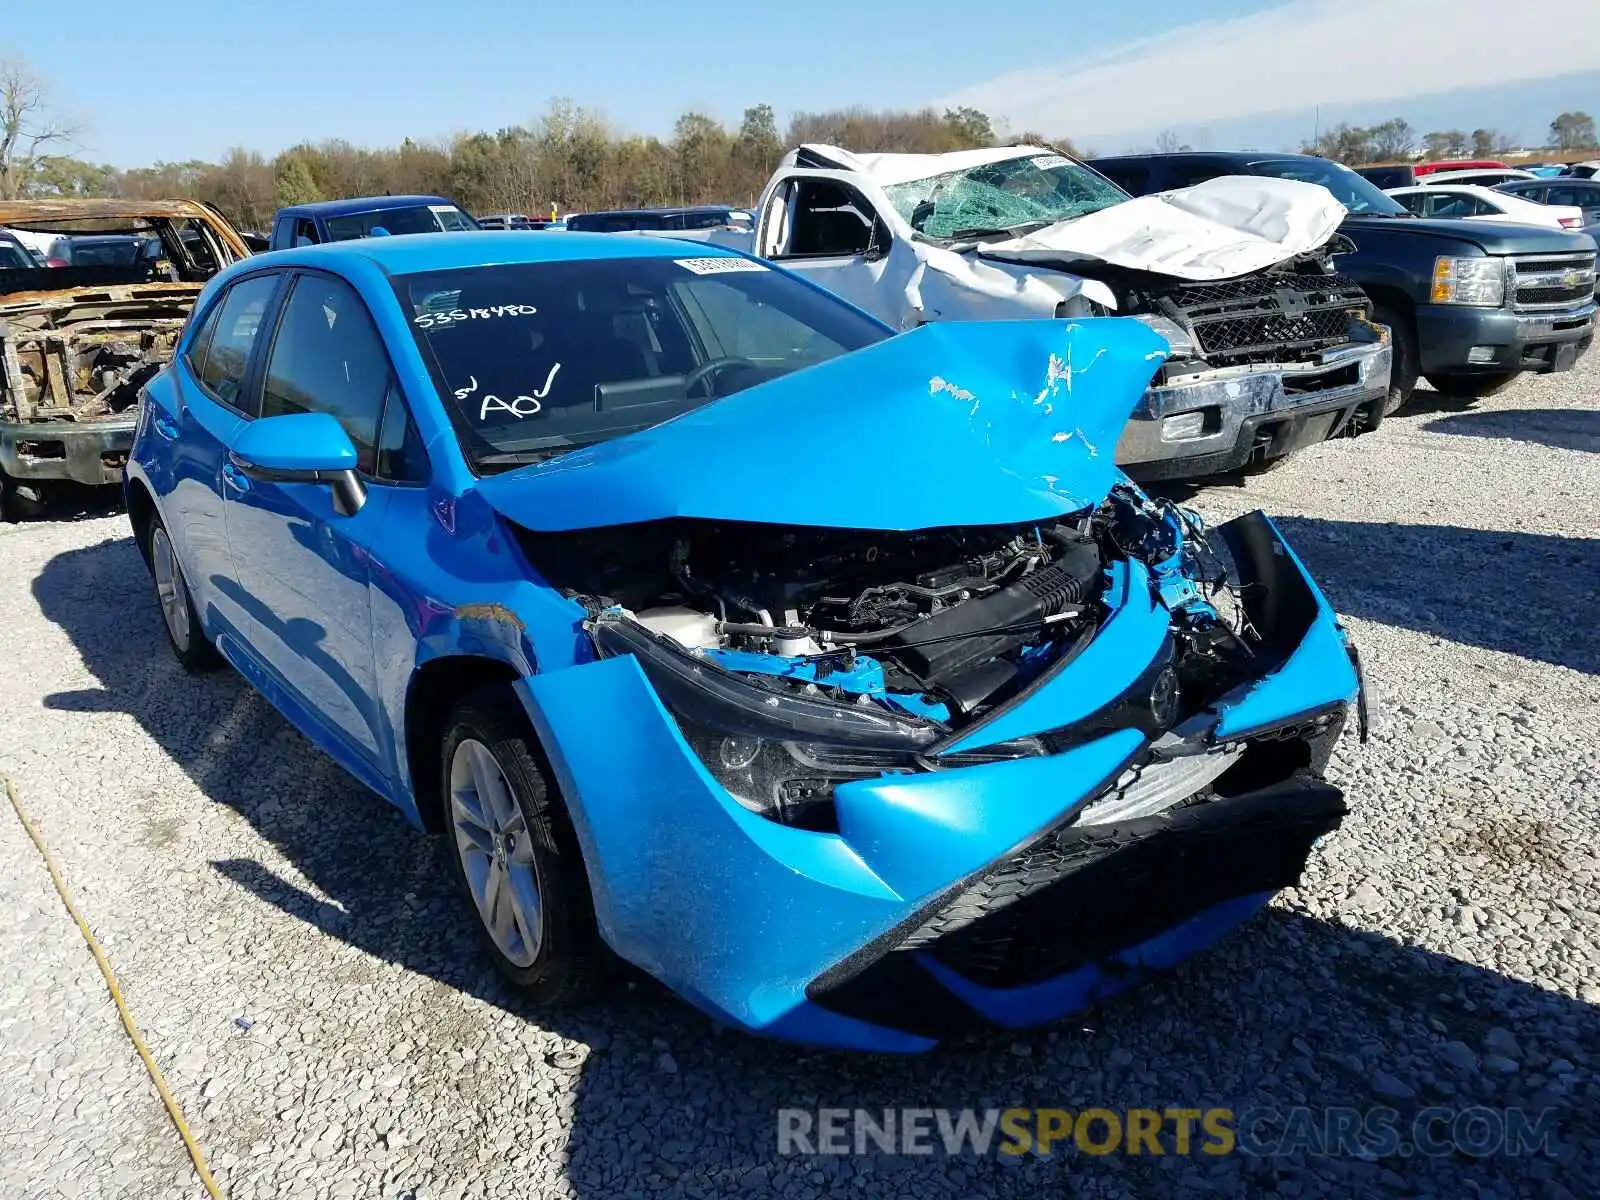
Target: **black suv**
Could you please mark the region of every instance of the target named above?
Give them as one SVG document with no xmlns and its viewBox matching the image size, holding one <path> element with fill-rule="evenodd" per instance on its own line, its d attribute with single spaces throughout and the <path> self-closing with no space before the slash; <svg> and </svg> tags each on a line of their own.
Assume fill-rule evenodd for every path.
<svg viewBox="0 0 1600 1200">
<path fill-rule="evenodd" d="M 1392 329 L 1394 355 L 1388 413 L 1406 403 L 1420 375 L 1443 394 L 1475 398 L 1495 392 L 1522 372 L 1567 371 L 1594 340 L 1597 244 L 1582 234 L 1511 223 L 1417 218 L 1352 169 L 1325 159 L 1296 154 L 1192 152 L 1099 158 L 1088 164 L 1136 196 L 1190 186 L 1222 175 L 1254 175 L 1305 181 L 1325 186 L 1350 212 L 1340 228 L 1356 248 L 1335 258 L 1339 272 L 1360 284 L 1374 302 L 1374 318 Z"/>
</svg>

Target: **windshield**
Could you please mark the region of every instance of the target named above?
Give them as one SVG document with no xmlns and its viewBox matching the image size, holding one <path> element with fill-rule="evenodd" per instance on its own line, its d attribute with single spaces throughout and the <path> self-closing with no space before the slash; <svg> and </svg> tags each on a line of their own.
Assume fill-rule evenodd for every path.
<svg viewBox="0 0 1600 1200">
<path fill-rule="evenodd" d="M 65 256 L 72 266 L 134 266 L 146 257 L 159 257 L 160 241 L 134 236 L 122 237 L 78 237 L 69 239 Z"/>
<path fill-rule="evenodd" d="M 1322 185 L 1353 214 L 1402 216 L 1408 215 L 1402 206 L 1352 169 L 1330 160 L 1308 157 L 1259 159 L 1248 164 L 1252 174 L 1312 183 Z"/>
<path fill-rule="evenodd" d="M 884 339 L 891 332 L 843 302 L 753 260 L 723 257 L 629 258 L 499 265 L 399 276 L 394 286 L 473 468 L 491 470 L 528 462 L 660 423 L 714 400 Z"/>
<path fill-rule="evenodd" d="M 453 205 L 418 205 L 411 207 L 397 207 L 328 218 L 325 223 L 331 241 L 353 240 L 370 236 L 373 229 L 380 226 L 392 235 L 464 231 L 478 228 L 469 216 Z"/>
<path fill-rule="evenodd" d="M 932 239 L 955 239 L 1002 235 L 1073 219 L 1126 201 L 1129 195 L 1101 176 L 1060 154 L 1042 154 L 975 166 L 904 183 L 886 185 L 884 190 L 891 203 L 916 232 Z"/>
<path fill-rule="evenodd" d="M 126 284 L 202 282 L 234 258 L 212 227 L 198 218 L 84 216 L 12 222 L 10 227 L 21 231 L 33 241 L 39 257 L 32 270 L 16 267 L 0 271 L 0 294 Z M 44 257 L 67 265 L 51 268 L 44 266 Z"/>
</svg>

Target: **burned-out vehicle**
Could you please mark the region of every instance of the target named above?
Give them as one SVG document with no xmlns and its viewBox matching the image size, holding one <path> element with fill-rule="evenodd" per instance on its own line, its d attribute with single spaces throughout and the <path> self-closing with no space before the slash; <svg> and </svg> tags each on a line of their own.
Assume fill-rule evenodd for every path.
<svg viewBox="0 0 1600 1200">
<path fill-rule="evenodd" d="M 0 226 L 32 237 L 45 235 L 64 248 L 55 265 L 0 263 L 0 508 L 9 520 L 37 509 L 51 485 L 71 481 L 86 485 L 119 484 L 132 441 L 141 387 L 171 358 L 173 346 L 204 283 L 221 268 L 250 254 L 246 244 L 218 211 L 194 201 L 55 200 L 0 203 Z M 74 257 L 74 242 L 85 252 Z"/>
</svg>

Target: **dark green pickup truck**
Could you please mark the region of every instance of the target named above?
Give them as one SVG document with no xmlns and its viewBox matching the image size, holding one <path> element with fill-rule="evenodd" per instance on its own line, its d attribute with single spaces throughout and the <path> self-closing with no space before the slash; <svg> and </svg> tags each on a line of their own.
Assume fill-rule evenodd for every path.
<svg viewBox="0 0 1600 1200">
<path fill-rule="evenodd" d="M 1487 396 L 1523 372 L 1565 371 L 1593 344 L 1595 320 L 1596 242 L 1586 234 L 1513 223 L 1417 218 L 1354 171 L 1326 159 L 1292 154 L 1194 152 L 1099 158 L 1088 164 L 1136 196 L 1161 192 L 1224 175 L 1259 175 L 1313 182 L 1328 188 L 1351 213 L 1340 228 L 1356 248 L 1335 258 L 1338 272 L 1358 283 L 1374 302 L 1374 318 L 1392 329 L 1394 355 L 1388 413 L 1405 405 L 1420 375 L 1442 393 L 1464 397 Z"/>
</svg>

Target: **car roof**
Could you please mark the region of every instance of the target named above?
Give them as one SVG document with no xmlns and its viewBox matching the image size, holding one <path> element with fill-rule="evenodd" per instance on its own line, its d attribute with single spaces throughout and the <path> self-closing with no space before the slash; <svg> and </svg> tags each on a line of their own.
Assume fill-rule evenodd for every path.
<svg viewBox="0 0 1600 1200">
<path fill-rule="evenodd" d="M 1401 188 L 1389 189 L 1389 193 L 1402 192 L 1409 194 L 1446 194 L 1455 193 L 1464 194 L 1486 200 L 1503 199 L 1507 194 L 1483 185 L 1447 182 L 1438 184 L 1417 184 Z"/>
<path fill-rule="evenodd" d="M 1516 168 L 1484 167 L 1486 168 L 1465 168 L 1431 172 L 1422 178 L 1429 183 L 1445 184 L 1467 177 L 1480 177 L 1486 175 L 1506 175 L 1514 179 L 1537 178 L 1531 172 Z"/>
<path fill-rule="evenodd" d="M 260 266 L 272 259 L 329 266 L 364 258 L 392 275 L 506 264 L 640 258 L 673 258 L 744 257 L 735 251 L 708 243 L 621 233 L 572 233 L 569 237 L 510 239 L 490 231 L 401 235 L 348 240 L 251 257 L 249 264 Z"/>
<path fill-rule="evenodd" d="M 746 209 L 738 209 L 734 206 L 718 204 L 677 206 L 654 208 L 588 210 L 580 213 L 570 213 L 567 217 L 592 216 L 632 216 L 641 215 L 660 216 L 678 214 L 713 212 L 750 211 Z"/>
<path fill-rule="evenodd" d="M 288 206 L 279 210 L 279 214 L 336 216 L 434 204 L 454 206 L 454 202 L 438 195 L 390 195 L 384 196 L 357 197 Z"/>
</svg>

